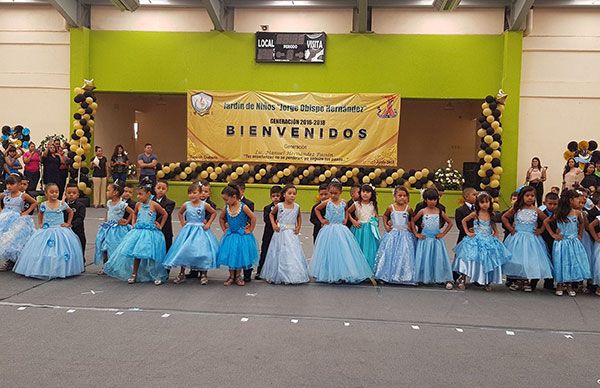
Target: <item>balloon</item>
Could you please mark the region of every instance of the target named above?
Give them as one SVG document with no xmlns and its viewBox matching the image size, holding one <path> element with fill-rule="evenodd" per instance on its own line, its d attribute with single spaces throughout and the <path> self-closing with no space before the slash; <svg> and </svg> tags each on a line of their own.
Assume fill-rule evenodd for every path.
<svg viewBox="0 0 600 388">
<path fill-rule="evenodd" d="M 495 141 L 491 143 L 490 146 L 493 150 L 497 150 L 500 146 L 500 143 L 497 141 Z"/>
<path fill-rule="evenodd" d="M 500 123 L 497 121 L 495 121 L 491 123 L 491 127 L 495 129 L 499 128 L 500 127 Z"/>
<path fill-rule="evenodd" d="M 388 177 L 385 179 L 385 183 L 389 185 L 393 184 L 394 183 L 394 179 L 392 177 Z"/>
<path fill-rule="evenodd" d="M 84 191 L 87 187 L 87 185 L 83 182 L 79 182 L 77 186 L 78 186 L 79 190 Z"/>
<path fill-rule="evenodd" d="M 484 158 L 484 157 L 486 154 L 484 150 L 479 150 L 477 154 L 478 158 Z"/>
<path fill-rule="evenodd" d="M 578 146 L 577 142 L 573 141 L 572 141 L 568 143 L 567 148 L 569 151 L 573 152 L 577 151 L 578 147 Z"/>
<path fill-rule="evenodd" d="M 346 175 L 342 175 L 340 178 L 340 182 L 342 183 L 346 183 L 348 180 L 348 176 Z"/>
<path fill-rule="evenodd" d="M 408 178 L 408 181 L 411 185 L 416 183 L 417 180 L 416 177 L 412 176 Z"/>
<path fill-rule="evenodd" d="M 423 175 L 424 176 L 428 176 L 430 172 L 429 169 L 425 168 L 421 170 L 421 171 Z"/>
<path fill-rule="evenodd" d="M 77 155 L 73 157 L 73 160 L 76 162 L 81 162 L 82 160 L 81 156 L 79 155 Z"/>
<path fill-rule="evenodd" d="M 84 131 L 81 129 L 77 129 L 75 132 L 76 135 L 80 137 L 80 138 L 84 136 Z"/>
<path fill-rule="evenodd" d="M 488 108 L 487 108 L 482 111 L 484 112 L 482 112 L 484 116 L 488 116 L 492 115 L 492 110 Z"/>
<path fill-rule="evenodd" d="M 359 170 L 359 169 L 355 167 L 353 168 L 352 169 L 352 173 L 354 176 L 358 175 L 360 171 Z"/>
<path fill-rule="evenodd" d="M 394 172 L 391 174 L 391 178 L 394 180 L 397 180 L 400 176 L 398 172 Z"/>
<path fill-rule="evenodd" d="M 239 176 L 237 173 L 238 172 L 233 172 L 230 174 L 230 178 L 233 180 L 237 180 Z M 205 172 L 206 171 L 202 172 L 205 173 Z M 209 174 L 207 173 L 206 173 L 207 175 Z"/>
<path fill-rule="evenodd" d="M 492 95 L 488 95 L 487 97 L 486 95 L 485 101 L 490 104 L 496 101 L 494 97 Z"/>
<path fill-rule="evenodd" d="M 486 121 L 491 124 L 492 122 L 496 120 L 495 117 L 490 115 L 490 116 L 487 117 Z"/>
<path fill-rule="evenodd" d="M 398 175 L 401 176 L 405 173 L 405 170 L 401 168 L 400 167 L 397 171 Z"/>
<path fill-rule="evenodd" d="M 598 143 L 596 141 L 592 140 L 588 142 L 588 150 L 591 151 L 595 151 L 598 147 Z M 24 131 L 23 132 L 25 135 Z"/>
<path fill-rule="evenodd" d="M 90 196 L 92 193 L 93 192 L 91 188 L 87 187 L 86 186 L 85 190 L 83 190 L 85 195 L 88 196 Z"/>
<path fill-rule="evenodd" d="M 292 172 L 289 168 L 285 168 L 283 171 L 283 175 L 286 176 L 290 176 Z M 330 174 L 331 176 L 331 173 Z"/>
<path fill-rule="evenodd" d="M 75 151 L 79 148 L 78 146 L 73 144 L 73 146 L 72 144 L 69 148 L 70 151 L 75 152 L 77 152 Z"/>
<path fill-rule="evenodd" d="M 369 180 L 372 180 L 376 178 L 376 174 L 373 172 L 372 172 L 368 174 Z"/>
<path fill-rule="evenodd" d="M 77 148 L 75 152 L 76 152 L 77 155 L 82 155 L 86 152 L 82 149 L 84 148 Z"/>
<path fill-rule="evenodd" d="M 498 150 L 494 150 L 491 154 L 492 157 L 495 158 L 500 158 L 501 154 L 502 153 Z"/>
<path fill-rule="evenodd" d="M 486 135 L 483 140 L 484 140 L 485 143 L 490 144 L 494 141 L 493 137 L 489 135 Z"/>
<path fill-rule="evenodd" d="M 209 174 L 206 170 L 202 170 L 204 171 L 201 171 L 199 175 L 201 179 L 206 179 L 209 175 Z"/>
<path fill-rule="evenodd" d="M 479 169 L 478 172 L 478 176 L 483 178 L 484 177 L 486 176 L 486 171 L 482 169 Z"/>
<path fill-rule="evenodd" d="M 84 136 L 80 138 L 81 143 L 85 144 L 88 143 L 88 138 Z"/>
<path fill-rule="evenodd" d="M 275 183 L 279 183 L 280 180 L 279 177 L 275 176 L 272 178 L 272 182 Z"/>
<path fill-rule="evenodd" d="M 503 172 L 503 168 L 499 166 L 493 168 L 493 172 L 498 175 L 501 175 Z"/>
<path fill-rule="evenodd" d="M 482 110 L 485 110 L 491 107 L 489 105 L 487 102 L 484 102 L 481 107 Z"/>
<path fill-rule="evenodd" d="M 423 176 L 422 172 L 421 171 L 417 171 L 415 174 L 415 178 L 418 180 L 420 180 Z"/>
<path fill-rule="evenodd" d="M 370 177 L 367 175 L 363 177 L 362 180 L 363 183 L 366 184 L 370 183 Z"/>
<path fill-rule="evenodd" d="M 266 169 L 263 168 L 259 170 L 259 174 L 262 176 L 265 176 L 267 172 Z"/>
<path fill-rule="evenodd" d="M 184 172 L 188 175 L 192 173 L 192 168 L 188 166 L 189 167 L 184 168 Z"/>
<path fill-rule="evenodd" d="M 491 155 L 485 155 L 483 158 L 485 162 L 489 163 L 490 162 L 494 159 L 493 158 Z"/>
</svg>

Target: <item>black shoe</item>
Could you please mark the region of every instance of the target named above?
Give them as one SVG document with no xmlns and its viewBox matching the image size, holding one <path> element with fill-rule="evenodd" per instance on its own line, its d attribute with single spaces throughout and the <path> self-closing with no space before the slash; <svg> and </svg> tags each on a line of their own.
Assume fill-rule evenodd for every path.
<svg viewBox="0 0 600 388">
<path fill-rule="evenodd" d="M 185 278 L 189 279 L 192 278 L 198 278 L 199 272 L 200 271 L 190 271 L 189 273 L 185 275 Z"/>
<path fill-rule="evenodd" d="M 259 276 L 261 275 L 256 274 L 258 275 L 255 275 L 254 279 L 257 280 L 261 280 L 263 279 Z"/>
<path fill-rule="evenodd" d="M 252 280 L 252 278 L 250 277 L 244 277 L 244 282 L 246 283 L 250 283 Z"/>
</svg>

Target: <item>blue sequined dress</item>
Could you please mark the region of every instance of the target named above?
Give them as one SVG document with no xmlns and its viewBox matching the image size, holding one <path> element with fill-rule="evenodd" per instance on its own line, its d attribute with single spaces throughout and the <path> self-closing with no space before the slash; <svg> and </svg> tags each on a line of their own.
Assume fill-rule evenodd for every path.
<svg viewBox="0 0 600 388">
<path fill-rule="evenodd" d="M 292 209 L 285 208 L 284 203 L 277 203 L 278 208 L 277 219 L 280 231 L 274 233 L 269 245 L 265 261 L 260 276 L 268 282 L 279 284 L 296 284 L 309 282 L 310 278 L 306 259 L 298 235 L 295 234 L 295 229 L 299 212 L 299 206 L 295 203 Z"/>
<path fill-rule="evenodd" d="M 456 257 L 453 267 L 455 271 L 469 277 L 471 281 L 483 285 L 493 283 L 502 284 L 502 265 L 506 263 L 510 258 L 511 254 L 501 241 L 494 237 L 492 227 L 489 220 L 481 220 L 477 219 L 474 223 L 474 231 L 476 235 L 472 237 L 467 236 L 456 246 L 454 250 Z"/>
<path fill-rule="evenodd" d="M 514 221 L 514 226 L 516 233 L 507 237 L 505 241 L 505 245 L 511 254 L 511 258 L 503 267 L 503 271 L 506 276 L 519 279 L 547 279 L 552 278 L 552 267 L 546 246 L 542 237 L 534 234 L 537 226 L 537 211 L 533 209 L 521 209 L 515 214 Z"/>
<path fill-rule="evenodd" d="M 204 230 L 205 214 L 205 202 L 202 200 L 196 208 L 191 202 L 187 202 L 182 206 L 186 209 L 184 215 L 186 223 L 177 236 L 173 244 L 170 248 L 164 262 L 164 267 L 174 267 L 178 266 L 183 267 L 190 268 L 194 270 L 206 271 L 217 267 L 217 258 L 219 247 L 219 243 L 211 230 Z"/>
<path fill-rule="evenodd" d="M 375 278 L 388 283 L 407 284 L 414 284 L 412 279 L 414 270 L 416 242 L 415 236 L 410 232 L 408 227 L 409 219 L 409 213 L 406 211 L 396 211 L 392 205 L 391 209 L 390 218 L 393 226 L 391 231 L 384 234 L 376 257 L 376 265 Z"/>
<path fill-rule="evenodd" d="M 137 219 L 133 229 L 127 233 L 104 267 L 104 272 L 108 275 L 124 281 L 126 281 L 131 277 L 134 259 L 140 259 L 140 264 L 136 280 L 138 282 L 151 282 L 157 280 L 166 281 L 168 274 L 163 265 L 163 261 L 166 253 L 166 246 L 163 233 L 156 226 L 156 212 L 151 211 L 150 203 L 142 203 L 137 214 Z"/>
<path fill-rule="evenodd" d="M 96 237 L 95 248 L 95 265 L 103 265 L 104 255 L 106 255 L 108 259 L 116 249 L 127 234 L 131 229 L 131 225 L 120 225 L 119 221 L 124 218 L 125 211 L 128 206 L 126 202 L 121 200 L 114 205 L 110 199 L 107 203 L 107 221 L 101 224 Z"/>
<path fill-rule="evenodd" d="M 25 202 L 21 194 L 17 197 L 11 197 L 8 191 L 4 193 L 3 203 L 5 208 L 0 212 L 0 260 L 7 260 L 16 262 L 26 242 L 35 233 L 33 218 L 29 215 L 21 216 L 20 214 L 24 209 Z"/>
<path fill-rule="evenodd" d="M 344 281 L 350 283 L 358 283 L 373 276 L 372 270 L 354 236 L 347 227 L 343 224 L 346 204 L 343 200 L 338 206 L 329 201 L 326 206 L 326 218 L 330 223 L 323 226 L 316 238 L 311 266 L 311 275 L 319 282 L 334 283 Z"/>
<path fill-rule="evenodd" d="M 552 253 L 554 264 L 554 280 L 558 283 L 576 282 L 592 278 L 588 257 L 584 247 L 581 241 L 578 237 L 578 221 L 576 216 L 568 216 L 568 222 L 557 222 L 558 231 L 562 234 L 563 239 L 554 241 Z"/>
<path fill-rule="evenodd" d="M 64 278 L 77 275 L 84 271 L 83 255 L 79 239 L 71 229 L 61 226 L 64 222 L 64 212 L 70 207 L 62 201 L 57 208 L 51 208 L 45 201 L 38 210 L 43 214 L 43 228 L 37 230 L 26 243 L 14 268 L 14 272 L 27 276 L 41 279 Z"/>
<path fill-rule="evenodd" d="M 440 214 L 424 214 L 422 223 L 423 229 L 421 233 L 425 235 L 425 239 L 417 241 L 415 257 L 415 263 L 413 281 L 415 282 L 428 284 L 437 283 L 445 283 L 453 280 L 452 270 L 444 240 L 436 238 L 436 235 L 440 233 Z"/>
<path fill-rule="evenodd" d="M 245 229 L 249 221 L 248 217 L 244 212 L 245 203 L 241 202 L 238 214 L 231 214 L 228 205 L 225 209 L 228 227 L 221 241 L 221 246 L 218 253 L 217 264 L 220 266 L 226 266 L 231 270 L 249 269 L 253 267 L 258 258 L 258 249 L 255 237 L 252 233 L 246 234 Z"/>
</svg>

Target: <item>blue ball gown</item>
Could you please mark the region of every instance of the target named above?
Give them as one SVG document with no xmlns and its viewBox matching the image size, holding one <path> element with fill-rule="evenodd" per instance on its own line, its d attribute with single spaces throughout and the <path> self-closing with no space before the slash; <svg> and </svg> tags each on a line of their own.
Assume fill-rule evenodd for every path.
<svg viewBox="0 0 600 388">
<path fill-rule="evenodd" d="M 231 270 L 249 269 L 253 267 L 258 258 L 258 249 L 255 237 L 252 233 L 246 234 L 245 228 L 250 220 L 243 210 L 245 204 L 241 202 L 238 214 L 232 214 L 228 206 L 225 208 L 228 227 L 221 241 L 221 246 L 218 253 L 217 262 L 218 266 L 226 266 Z"/>
<path fill-rule="evenodd" d="M 518 279 L 549 279 L 553 277 L 552 271 L 552 267 L 547 248 L 542 237 L 535 234 L 538 216 L 536 210 L 532 209 L 521 209 L 515 214 L 514 221 L 514 226 L 516 233 L 507 237 L 505 241 L 505 245 L 511 254 L 511 258 L 503 267 L 503 271 L 506 276 Z"/>
<path fill-rule="evenodd" d="M 412 279 L 414 270 L 416 242 L 415 237 L 409 230 L 408 226 L 409 220 L 409 213 L 406 211 L 396 211 L 392 204 L 390 218 L 392 222 L 393 228 L 390 232 L 384 234 L 379 247 L 376 258 L 376 263 L 375 278 L 388 283 L 405 284 L 414 284 Z"/>
<path fill-rule="evenodd" d="M 273 236 L 269 245 L 265 261 L 260 276 L 267 282 L 278 284 L 296 284 L 309 282 L 310 279 L 307 262 L 303 252 L 299 237 L 295 233 L 295 229 L 299 212 L 299 205 L 295 203 L 292 209 L 285 208 L 284 203 L 278 203 L 277 221 L 280 228 L 280 232 L 274 232 Z"/>
<path fill-rule="evenodd" d="M 424 214 L 422 225 L 423 228 L 421 233 L 425 235 L 425 239 L 417 241 L 415 257 L 415 263 L 413 279 L 414 282 L 427 284 L 438 283 L 444 283 L 453 281 L 452 270 L 447 250 L 443 240 L 435 237 L 440 233 L 440 214 Z"/>
<path fill-rule="evenodd" d="M 41 279 L 64 278 L 81 274 L 84 270 L 83 253 L 79 239 L 71 229 L 60 226 L 65 222 L 63 212 L 70 208 L 62 201 L 57 208 L 51 208 L 45 201 L 38 210 L 43 214 L 43 227 L 37 230 L 26 243 L 14 268 L 14 272 L 27 276 Z"/>
<path fill-rule="evenodd" d="M 0 259 L 16 262 L 25 244 L 35 231 L 33 219 L 31 215 L 21 216 L 20 214 L 24 209 L 25 202 L 22 198 L 22 193 L 17 197 L 11 197 L 9 192 L 5 191 L 3 200 L 4 208 L 0 213 L 0 240 L 2 243 L 0 246 Z"/>
<path fill-rule="evenodd" d="M 104 255 L 109 259 L 113 253 L 127 234 L 131 229 L 131 225 L 120 225 L 119 222 L 124 217 L 125 211 L 128 206 L 126 202 L 122 200 L 113 205 L 111 199 L 107 203 L 107 221 L 101 224 L 96 237 L 95 247 L 95 265 L 103 265 Z"/>
<path fill-rule="evenodd" d="M 600 286 L 600 244 L 599 242 L 595 242 L 593 246 L 592 255 L 593 264 L 591 268 L 592 276 L 592 284 L 599 286 Z"/>
<path fill-rule="evenodd" d="M 474 231 L 476 235 L 472 237 L 466 236 L 454 249 L 456 256 L 453 270 L 468 277 L 473 282 L 483 285 L 494 283 L 497 284 L 502 284 L 502 265 L 509 261 L 511 256 L 510 252 L 499 239 L 493 236 L 492 226 L 489 220 L 480 220 L 476 219 L 474 223 Z"/>
<path fill-rule="evenodd" d="M 326 206 L 326 218 L 330 224 L 323 225 L 316 239 L 311 267 L 311 275 L 319 282 L 334 283 L 344 281 L 350 283 L 358 283 L 373 276 L 372 270 L 354 236 L 347 227 L 343 224 L 346 204 L 343 200 L 338 206 L 329 201 Z"/>
<path fill-rule="evenodd" d="M 554 278 L 557 283 L 576 282 L 592 278 L 588 257 L 584 247 L 581 241 L 578 237 L 578 221 L 576 216 L 568 216 L 568 222 L 557 222 L 558 229 L 562 235 L 563 239 L 554 241 L 552 252 L 554 264 Z"/>
<path fill-rule="evenodd" d="M 156 280 L 166 281 L 168 277 L 168 271 L 163 267 L 163 262 L 166 252 L 166 245 L 163 233 L 155 226 L 156 218 L 156 212 L 151 211 L 149 203 L 142 203 L 137 214 L 137 219 L 133 229 L 127 233 L 104 267 L 104 272 L 108 275 L 116 278 L 120 280 L 126 281 L 131 277 L 134 259 L 140 259 L 140 264 L 136 279 L 136 282 L 152 282 Z"/>
<path fill-rule="evenodd" d="M 186 222 L 185 226 L 182 228 L 168 252 L 164 262 L 164 267 L 174 267 L 178 266 L 183 267 L 190 268 L 194 270 L 206 271 L 217 267 L 217 258 L 219 247 L 218 241 L 211 230 L 204 230 L 205 214 L 205 202 L 202 200 L 196 208 L 191 202 L 187 202 L 182 206 L 186 209 L 184 215 Z"/>
<path fill-rule="evenodd" d="M 355 202 L 355 213 L 361 226 L 357 228 L 353 226 L 351 228 L 352 233 L 355 237 L 372 270 L 375 271 L 375 262 L 381 238 L 379 230 L 378 220 L 372 203 L 365 205 L 359 202 Z"/>
</svg>

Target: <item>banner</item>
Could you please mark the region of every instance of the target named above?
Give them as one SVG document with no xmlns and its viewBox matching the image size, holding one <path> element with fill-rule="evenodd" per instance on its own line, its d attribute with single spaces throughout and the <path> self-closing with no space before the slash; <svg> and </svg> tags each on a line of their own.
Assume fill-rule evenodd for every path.
<svg viewBox="0 0 600 388">
<path fill-rule="evenodd" d="M 397 167 L 397 146 L 400 116 L 400 96 L 396 94 L 341 94 L 307 93 L 188 91 L 188 161 L 219 162 L 318 164 L 389 167 Z"/>
</svg>

